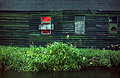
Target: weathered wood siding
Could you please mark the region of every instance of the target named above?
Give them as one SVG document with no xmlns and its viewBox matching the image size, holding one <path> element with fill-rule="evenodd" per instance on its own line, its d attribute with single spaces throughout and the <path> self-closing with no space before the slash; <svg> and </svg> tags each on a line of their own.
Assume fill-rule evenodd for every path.
<svg viewBox="0 0 120 78">
<path fill-rule="evenodd" d="M 36 45 L 45 45 L 45 44 L 57 41 L 61 41 L 62 31 L 62 18 L 61 14 L 63 13 L 59 12 L 42 12 L 44 13 L 40 12 L 42 13 L 31 13 L 30 16 L 30 20 L 29 18 L 30 22 L 29 27 L 30 28 L 29 33 L 29 41 L 30 43 L 34 43 Z M 54 25 L 54 30 L 52 30 L 50 35 L 42 35 L 40 30 L 38 30 L 39 23 L 40 25 L 41 23 L 41 17 L 44 16 L 51 16 L 51 23 L 55 24 Z"/>
<path fill-rule="evenodd" d="M 105 48 L 109 45 L 112 44 L 116 44 L 120 45 L 120 15 L 118 14 L 117 13 L 118 19 L 118 33 L 116 34 L 111 34 L 108 32 L 109 28 L 109 23 L 108 16 L 114 15 L 112 14 L 95 14 L 85 13 L 71 12 L 53 11 L 51 12 L 12 12 L 1 12 L 0 15 L 0 45 L 9 45 L 24 46 L 28 46 L 33 43 L 36 45 L 44 45 L 48 43 L 51 43 L 56 41 L 61 42 L 70 43 L 77 46 L 78 47 L 85 48 L 90 47 Z M 47 15 L 51 16 L 51 23 L 54 24 L 54 30 L 52 30 L 50 35 L 42 35 L 40 30 L 38 30 L 39 23 L 40 25 L 41 23 L 41 17 L 45 15 L 45 16 Z M 81 15 L 85 16 L 85 34 L 81 35 L 75 34 L 75 16 L 77 15 Z M 67 35 L 69 35 L 69 38 L 67 38 Z"/>
<path fill-rule="evenodd" d="M 12 13 L 9 13 L 5 12 L 7 13 L 1 12 L 0 15 L 0 45 L 8 45 L 23 46 L 28 46 L 29 42 L 29 25 L 28 14 L 22 13 L 14 13 L 10 12 Z"/>
</svg>

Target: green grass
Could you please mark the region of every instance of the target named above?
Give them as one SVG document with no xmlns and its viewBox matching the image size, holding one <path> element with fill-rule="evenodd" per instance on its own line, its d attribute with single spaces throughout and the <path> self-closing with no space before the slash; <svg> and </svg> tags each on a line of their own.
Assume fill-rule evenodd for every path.
<svg viewBox="0 0 120 78">
<path fill-rule="evenodd" d="M 115 67 L 119 66 L 120 62 L 120 51 L 103 50 L 95 49 L 79 49 L 71 45 L 72 46 L 68 46 L 67 44 L 55 42 L 54 43 L 46 45 L 46 47 L 40 47 L 42 46 L 36 47 L 32 45 L 31 44 L 30 48 L 11 47 L 0 46 L 0 69 L 7 70 L 27 71 L 34 71 L 32 72 L 39 71 L 72 71 L 81 70 L 83 68 L 94 66 L 104 66 L 108 67 L 117 66 Z"/>
</svg>

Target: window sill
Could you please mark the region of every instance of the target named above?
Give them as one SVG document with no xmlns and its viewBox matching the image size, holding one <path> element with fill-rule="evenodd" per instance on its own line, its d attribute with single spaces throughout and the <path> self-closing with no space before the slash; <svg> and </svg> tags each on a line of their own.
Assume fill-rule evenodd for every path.
<svg viewBox="0 0 120 78">
<path fill-rule="evenodd" d="M 28 34 L 31 36 L 40 36 L 42 34 Z"/>
<path fill-rule="evenodd" d="M 46 35 L 44 36 L 48 35 L 52 35 L 50 34 L 28 34 L 31 36 L 43 36 Z"/>
<path fill-rule="evenodd" d="M 87 35 L 85 34 L 79 34 L 75 33 L 75 35 Z"/>
</svg>

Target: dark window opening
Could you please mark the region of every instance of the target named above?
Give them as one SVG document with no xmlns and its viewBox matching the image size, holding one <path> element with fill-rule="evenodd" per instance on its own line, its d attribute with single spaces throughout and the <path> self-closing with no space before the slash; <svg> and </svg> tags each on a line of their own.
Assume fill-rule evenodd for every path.
<svg viewBox="0 0 120 78">
<path fill-rule="evenodd" d="M 112 27 L 111 30 L 112 32 L 116 32 L 117 30 L 117 28 L 116 27 Z"/>
<path fill-rule="evenodd" d="M 109 33 L 112 34 L 117 34 L 118 30 L 118 24 L 116 23 L 109 23 Z"/>
<path fill-rule="evenodd" d="M 112 22 L 115 23 L 118 21 L 117 16 L 113 16 L 109 17 L 109 22 L 112 23 Z"/>
</svg>

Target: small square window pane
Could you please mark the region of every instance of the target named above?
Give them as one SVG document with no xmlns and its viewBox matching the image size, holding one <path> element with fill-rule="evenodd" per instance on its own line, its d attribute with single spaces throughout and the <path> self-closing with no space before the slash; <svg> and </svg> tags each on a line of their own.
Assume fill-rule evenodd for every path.
<svg viewBox="0 0 120 78">
<path fill-rule="evenodd" d="M 42 22 L 50 22 L 50 17 L 42 17 Z"/>
<path fill-rule="evenodd" d="M 84 16 L 76 16 L 75 19 L 75 21 L 84 21 Z"/>
<path fill-rule="evenodd" d="M 45 25 L 40 25 L 41 29 L 42 30 L 46 30 L 44 29 L 51 30 L 51 24 L 43 24 Z"/>
</svg>

